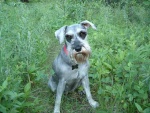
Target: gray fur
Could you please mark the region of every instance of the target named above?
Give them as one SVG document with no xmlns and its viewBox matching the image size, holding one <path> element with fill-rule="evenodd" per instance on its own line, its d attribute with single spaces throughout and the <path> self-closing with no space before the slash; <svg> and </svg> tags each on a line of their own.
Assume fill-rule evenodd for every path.
<svg viewBox="0 0 150 113">
<path fill-rule="evenodd" d="M 87 58 L 84 62 L 79 62 L 72 56 L 76 53 L 78 53 L 77 49 L 75 48 L 79 48 L 76 46 L 80 45 L 81 47 L 79 50 L 79 52 L 85 51 L 89 51 L 87 53 L 91 51 L 87 39 L 87 35 L 83 40 L 79 35 L 79 33 L 82 31 L 86 33 L 88 28 L 91 27 L 94 29 L 96 29 L 95 25 L 92 23 L 86 20 L 87 21 L 84 21 L 79 24 L 75 24 L 68 26 L 64 26 L 55 32 L 56 39 L 57 38 L 58 38 L 61 44 L 64 40 L 65 41 L 65 45 L 68 52 L 68 54 L 65 53 L 64 48 L 62 48 L 60 53 L 56 58 L 54 61 L 52 66 L 55 73 L 54 75 L 50 77 L 48 84 L 52 91 L 55 92 L 56 90 L 56 98 L 54 110 L 54 113 L 60 113 L 60 108 L 61 98 L 63 94 L 64 91 L 69 92 L 69 91 L 73 91 L 81 85 L 82 85 L 84 89 L 88 100 L 91 106 L 95 108 L 99 106 L 98 102 L 94 101 L 92 98 L 91 92 L 90 91 L 88 75 L 89 64 L 88 57 Z M 66 39 L 66 35 L 71 35 L 72 37 L 70 42 L 69 43 Z M 73 64 L 74 65 L 78 65 L 78 68 L 74 69 L 72 69 Z"/>
</svg>

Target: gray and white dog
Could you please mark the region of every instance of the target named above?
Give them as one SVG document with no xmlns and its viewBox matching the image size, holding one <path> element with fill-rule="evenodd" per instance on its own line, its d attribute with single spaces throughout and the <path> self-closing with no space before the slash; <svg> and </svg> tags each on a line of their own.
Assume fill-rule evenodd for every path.
<svg viewBox="0 0 150 113">
<path fill-rule="evenodd" d="M 58 55 L 54 61 L 52 66 L 55 73 L 54 75 L 50 77 L 48 84 L 51 89 L 53 92 L 56 91 L 56 98 L 54 110 L 54 113 L 60 113 L 60 108 L 61 98 L 64 91 L 69 92 L 69 91 L 73 91 L 77 88 L 82 84 L 82 85 L 84 89 L 88 100 L 91 106 L 95 108 L 99 106 L 98 102 L 97 102 L 94 100 L 93 99 L 90 91 L 88 75 L 89 63 L 88 59 L 90 55 L 91 51 L 90 47 L 87 40 L 87 30 L 90 26 L 91 27 L 94 29 L 96 29 L 95 25 L 92 23 L 86 20 L 79 24 L 75 24 L 68 26 L 64 26 L 62 27 L 58 30 L 55 33 L 56 38 L 59 39 L 60 43 L 62 43 L 65 39 L 65 44 L 61 50 L 60 54 Z"/>
</svg>

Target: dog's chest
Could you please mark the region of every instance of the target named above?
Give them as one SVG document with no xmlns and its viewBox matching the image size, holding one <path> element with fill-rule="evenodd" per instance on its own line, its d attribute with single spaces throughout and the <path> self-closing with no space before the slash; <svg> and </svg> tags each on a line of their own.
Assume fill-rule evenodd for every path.
<svg viewBox="0 0 150 113">
<path fill-rule="evenodd" d="M 65 76 L 66 82 L 70 82 L 75 80 L 79 80 L 83 79 L 83 77 L 87 75 L 88 69 L 88 65 L 82 65 L 84 64 L 78 66 L 78 68 L 74 69 L 70 68 L 72 67 L 68 67 L 68 68 L 65 72 Z"/>
<path fill-rule="evenodd" d="M 81 75 L 81 72 L 77 69 L 73 69 L 75 70 L 68 70 L 68 72 L 66 74 L 65 79 L 66 77 L 66 82 L 67 82 L 77 79 L 82 79 L 83 75 Z"/>
<path fill-rule="evenodd" d="M 75 89 L 79 86 L 81 85 L 82 80 L 84 76 L 80 74 L 79 70 L 77 69 L 73 69 L 75 70 L 72 70 L 67 73 L 66 80 L 66 86 L 65 90 L 67 91 L 71 91 Z"/>
</svg>

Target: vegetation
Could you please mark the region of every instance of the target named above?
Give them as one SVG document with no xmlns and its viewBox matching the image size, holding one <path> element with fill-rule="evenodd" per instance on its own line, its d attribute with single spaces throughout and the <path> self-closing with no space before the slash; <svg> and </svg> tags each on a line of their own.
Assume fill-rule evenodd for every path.
<svg viewBox="0 0 150 113">
<path fill-rule="evenodd" d="M 54 59 L 60 50 L 61 46 L 54 36 L 54 32 L 62 26 L 71 24 L 86 20 L 92 21 L 97 27 L 97 31 L 89 30 L 89 40 L 92 50 L 92 55 L 90 59 L 91 67 L 89 73 L 91 90 L 94 98 L 100 103 L 100 107 L 96 109 L 92 109 L 89 105 L 84 95 L 82 96 L 76 93 L 72 93 L 63 96 L 61 110 L 62 113 L 79 113 L 83 112 L 88 113 L 149 113 L 150 111 L 150 34 L 150 20 L 149 22 L 150 14 L 150 1 L 148 0 L 139 1 L 133 0 L 127 0 L 125 3 L 120 0 L 108 3 L 101 0 L 43 0 L 29 0 L 29 3 L 23 3 L 18 0 L 1 0 L 0 3 L 0 112 L 5 113 L 52 113 L 55 99 L 55 94 L 50 91 L 47 85 L 48 79 L 53 70 L 51 68 L 51 64 Z"/>
</svg>

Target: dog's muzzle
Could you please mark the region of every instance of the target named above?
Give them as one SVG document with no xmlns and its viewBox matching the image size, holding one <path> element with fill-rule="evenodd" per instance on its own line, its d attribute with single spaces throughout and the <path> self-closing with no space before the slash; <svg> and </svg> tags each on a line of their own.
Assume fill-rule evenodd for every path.
<svg viewBox="0 0 150 113">
<path fill-rule="evenodd" d="M 76 47 L 73 51 L 72 55 L 74 59 L 77 63 L 82 63 L 86 61 L 89 57 L 90 55 L 90 51 L 88 50 L 83 46 L 78 46 L 80 47 Z"/>
</svg>

